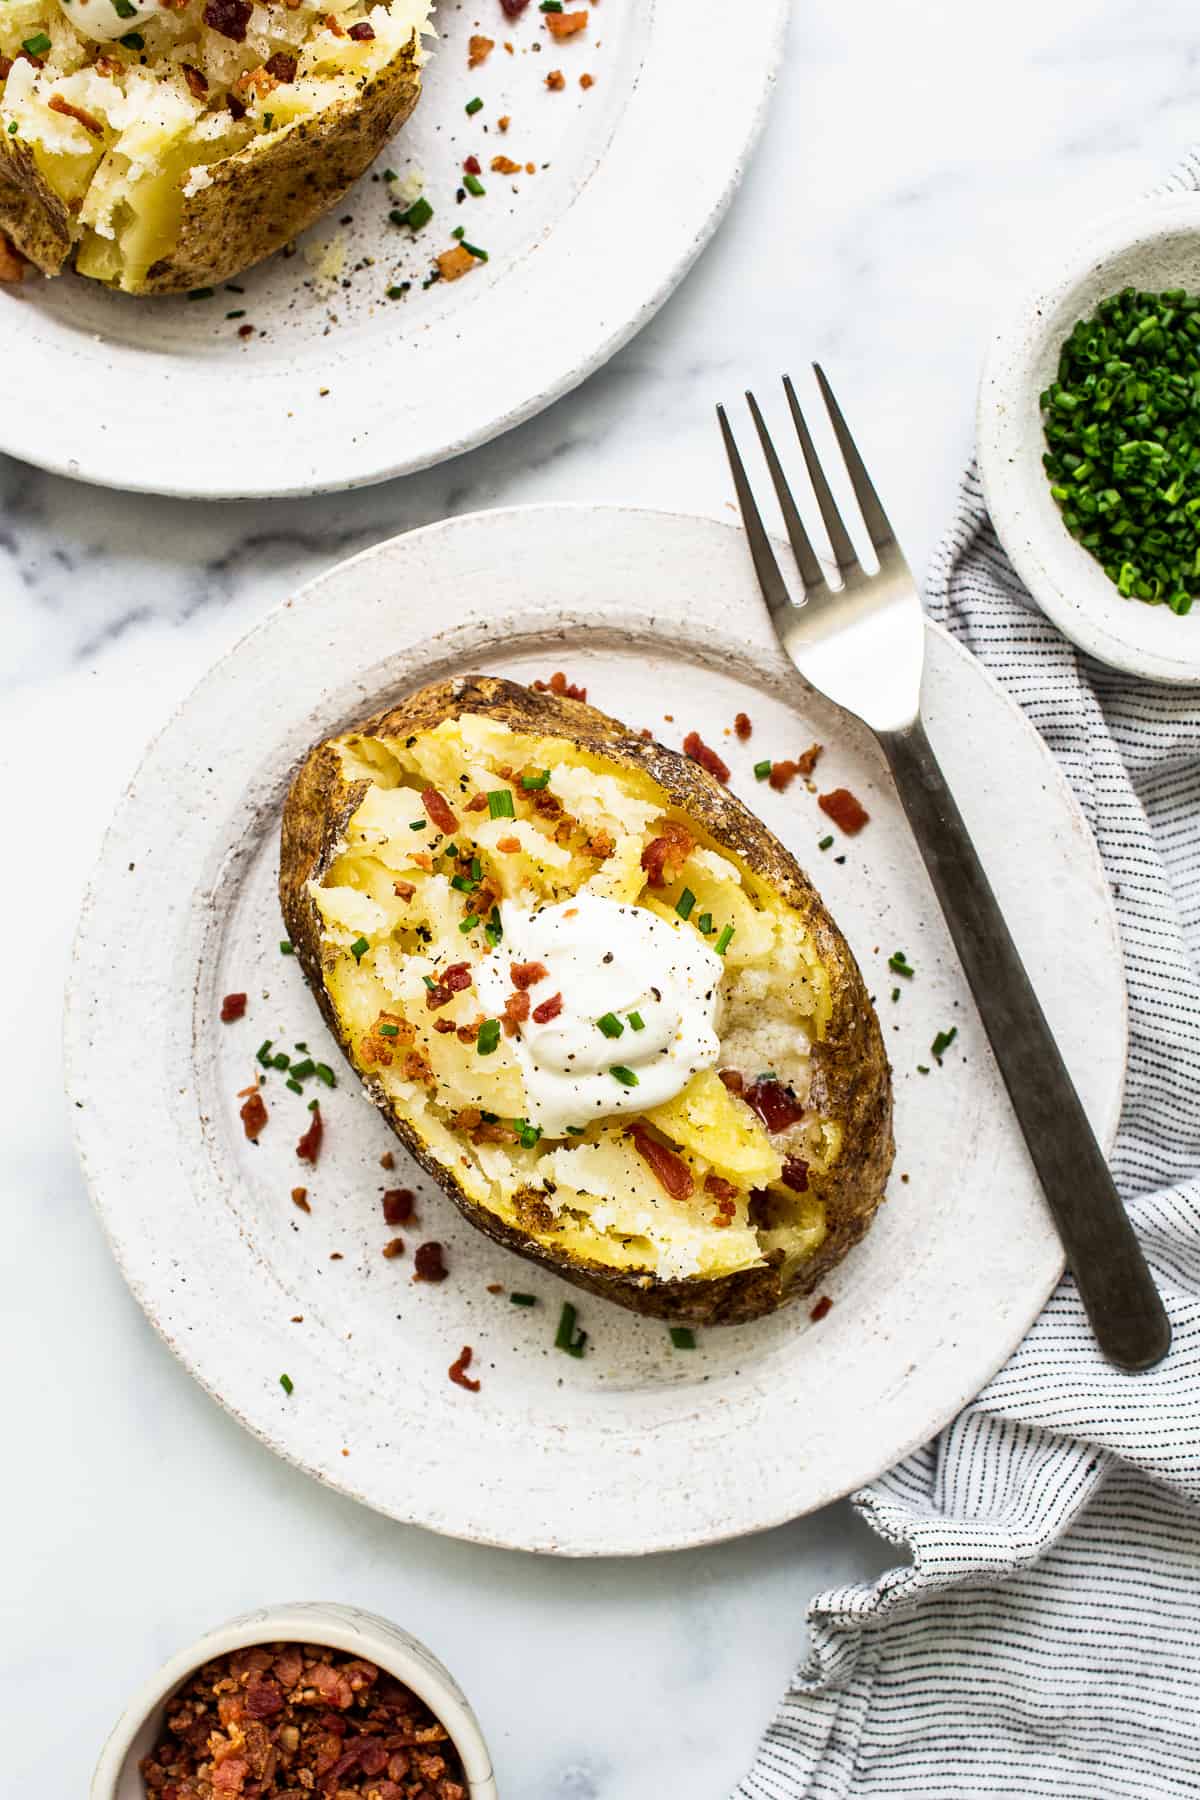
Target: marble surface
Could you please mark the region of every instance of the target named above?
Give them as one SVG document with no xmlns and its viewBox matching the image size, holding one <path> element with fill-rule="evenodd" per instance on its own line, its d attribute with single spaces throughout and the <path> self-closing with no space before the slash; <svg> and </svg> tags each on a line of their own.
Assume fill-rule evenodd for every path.
<svg viewBox="0 0 1200 1800">
<path fill-rule="evenodd" d="M 200 1393 L 154 1337 L 111 1264 L 74 1163 L 61 1096 L 58 995 L 81 891 L 110 809 L 146 741 L 210 661 L 307 575 L 383 536 L 454 512 L 521 501 L 613 499 L 723 514 L 730 497 L 710 405 L 817 355 L 833 376 L 913 560 L 922 565 L 946 519 L 970 441 L 975 379 L 990 317 L 1060 235 L 1151 185 L 1200 132 L 1194 10 L 1181 0 L 1014 0 L 985 14 L 952 0 L 894 5 L 797 0 L 787 59 L 762 149 L 729 219 L 685 286 L 611 366 L 532 424 L 444 468 L 355 495 L 242 508 L 135 499 L 81 487 L 0 459 L 0 752 L 9 854 L 0 900 L 6 957 L 0 1333 L 6 1378 L 0 1669 L 6 1769 L 13 1794 L 81 1795 L 101 1738 L 131 1688 L 169 1651 L 214 1621 L 267 1599 L 327 1596 L 376 1608 L 428 1639 L 467 1686 L 494 1749 L 503 1794 L 548 1800 L 720 1800 L 737 1781 L 805 1643 L 805 1602 L 816 1589 L 885 1567 L 886 1554 L 845 1506 L 741 1544 L 638 1563 L 565 1565 L 440 1541 L 365 1513 L 277 1462 Z"/>
</svg>

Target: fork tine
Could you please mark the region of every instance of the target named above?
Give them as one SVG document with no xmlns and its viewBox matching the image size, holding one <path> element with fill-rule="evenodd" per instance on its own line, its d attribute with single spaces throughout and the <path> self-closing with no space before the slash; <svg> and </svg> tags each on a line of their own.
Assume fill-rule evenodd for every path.
<svg viewBox="0 0 1200 1800">
<path fill-rule="evenodd" d="M 766 531 L 723 406 L 718 405 L 716 410 L 734 482 L 736 494 L 754 565 L 764 599 L 772 619 L 777 620 L 793 612 L 793 604 Z"/>
<path fill-rule="evenodd" d="M 785 374 L 783 383 L 811 482 L 822 516 L 836 563 L 843 576 L 859 568 L 859 561 L 827 482 L 790 377 Z"/>
<path fill-rule="evenodd" d="M 886 548 L 895 541 L 892 529 L 826 377 L 819 364 L 814 363 L 813 367 L 870 538 L 877 551 Z"/>
<path fill-rule="evenodd" d="M 746 397 L 778 499 L 785 525 L 806 590 L 813 591 L 825 585 L 825 578 L 806 531 L 764 420 L 753 393 L 746 391 Z"/>
</svg>

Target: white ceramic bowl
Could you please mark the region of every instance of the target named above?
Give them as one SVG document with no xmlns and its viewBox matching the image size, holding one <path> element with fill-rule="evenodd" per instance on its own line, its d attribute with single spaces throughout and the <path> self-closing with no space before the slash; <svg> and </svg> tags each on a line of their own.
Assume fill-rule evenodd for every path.
<svg viewBox="0 0 1200 1800">
<path fill-rule="evenodd" d="M 1055 379 L 1061 346 L 1076 322 L 1090 314 L 1103 299 L 1127 286 L 1155 292 L 1178 287 L 1200 293 L 1200 194 L 1151 199 L 1103 222 L 1075 248 L 1053 280 L 1025 299 L 992 342 L 981 383 L 978 424 L 979 462 L 986 500 L 995 528 L 1016 570 L 1043 611 L 1076 645 L 1114 667 L 1170 683 L 1200 682 L 1200 605 L 1181 618 L 1167 608 L 1123 598 L 1092 556 L 1071 537 L 1052 498 L 1041 460 L 1045 449 L 1038 395 Z"/>
<path fill-rule="evenodd" d="M 424 1645 L 382 1618 L 350 1607 L 318 1602 L 304 1602 L 260 1609 L 219 1626 L 171 1658 L 134 1696 L 103 1749 L 92 1780 L 89 1800 L 145 1800 L 138 1764 L 159 1736 L 164 1703 L 197 1667 L 215 1656 L 262 1642 L 298 1642 L 328 1646 L 372 1661 L 410 1687 L 430 1708 L 449 1732 L 462 1760 L 472 1800 L 498 1800 L 490 1755 L 471 1707 L 451 1675 Z"/>
</svg>

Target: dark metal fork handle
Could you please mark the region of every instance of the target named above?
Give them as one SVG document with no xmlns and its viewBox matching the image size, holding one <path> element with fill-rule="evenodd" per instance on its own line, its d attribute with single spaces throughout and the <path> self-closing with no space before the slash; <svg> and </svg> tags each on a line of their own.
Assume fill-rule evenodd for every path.
<svg viewBox="0 0 1200 1800">
<path fill-rule="evenodd" d="M 1146 1369 L 1164 1357 L 1172 1338 L 1169 1320 L 1108 1168 L 961 817 L 920 721 L 907 730 L 879 735 L 902 802 L 952 936 L 1096 1336 L 1108 1358 L 1126 1370 Z"/>
</svg>

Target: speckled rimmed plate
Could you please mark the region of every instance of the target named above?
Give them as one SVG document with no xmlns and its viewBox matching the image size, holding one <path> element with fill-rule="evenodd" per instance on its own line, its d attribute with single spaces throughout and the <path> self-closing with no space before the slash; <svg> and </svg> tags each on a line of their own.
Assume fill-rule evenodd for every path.
<svg viewBox="0 0 1200 1800">
<path fill-rule="evenodd" d="M 69 1095 L 87 1180 L 122 1269 L 153 1324 L 207 1390 L 279 1454 L 380 1511 L 475 1541 L 573 1555 L 636 1553 L 711 1542 L 778 1523 L 845 1494 L 938 1430 L 1006 1358 L 1052 1290 L 1063 1261 L 1029 1162 L 881 758 L 867 735 L 802 688 L 773 643 L 740 531 L 709 520 L 618 508 L 545 507 L 472 515 L 397 538 L 336 568 L 283 605 L 207 675 L 149 751 L 111 826 L 81 922 L 66 1010 Z M 308 745 L 429 680 L 472 668 L 528 679 L 564 668 L 599 705 L 677 745 L 693 727 L 728 756 L 735 786 L 809 869 L 855 950 L 878 1005 L 895 1074 L 897 1159 L 888 1198 L 870 1235 L 826 1284 L 833 1308 L 815 1324 L 805 1304 L 749 1326 L 700 1332 L 695 1351 L 674 1351 L 665 1327 L 586 1296 L 479 1236 L 404 1155 L 334 1049 L 294 959 L 281 954 L 276 884 L 279 811 L 290 774 Z M 1111 1142 L 1120 1106 L 1126 1041 L 1124 983 L 1111 899 L 1087 826 L 1038 734 L 967 654 L 931 626 L 926 691 L 928 724 L 1099 1134 Z M 311 1175 L 294 1154 L 309 1113 L 278 1076 L 268 1079 L 269 1122 L 256 1148 L 240 1132 L 237 1100 L 264 1038 L 322 1055 L 338 1070 L 320 1165 Z M 753 780 L 756 759 L 795 754 L 819 740 L 822 784 L 850 786 L 872 815 L 860 837 L 819 850 L 828 823 L 802 782 L 780 796 Z M 397 1182 L 417 1189 L 420 1225 L 405 1257 L 387 1261 L 379 1192 Z M 411 1250 L 424 1237 L 445 1243 L 450 1276 L 442 1286 L 413 1285 Z M 578 1361 L 552 1347 L 562 1300 L 577 1304 L 589 1351 Z M 447 1367 L 469 1343 L 481 1392 L 452 1386 Z M 220 997 L 248 991 L 246 1019 L 221 1026 Z M 958 1036 L 939 1068 L 929 1045 L 953 1024 Z M 905 950 L 916 976 L 898 983 L 886 959 Z M 754 722 L 749 745 L 728 734 L 739 709 Z M 306 1215 L 288 1197 L 297 1181 L 310 1190 Z M 537 1295 L 535 1308 L 513 1307 L 512 1289 Z"/>
<path fill-rule="evenodd" d="M 1040 395 L 1055 378 L 1062 346 L 1076 323 L 1092 314 L 1101 301 L 1129 285 L 1154 293 L 1179 287 L 1200 293 L 1200 195 L 1192 193 L 1148 200 L 1102 221 L 1070 249 L 1057 271 L 1020 302 L 993 338 L 981 382 L 978 411 L 979 466 L 989 512 L 1005 550 L 1036 603 L 1066 636 L 1089 654 L 1119 669 L 1176 685 L 1200 682 L 1200 607 L 1184 616 L 1122 596 L 1097 562 L 1067 531 L 1045 475 Z"/>
<path fill-rule="evenodd" d="M 333 213 L 302 236 L 295 256 L 278 255 L 207 298 L 135 299 L 72 275 L 0 289 L 0 360 L 6 372 L 0 450 L 62 474 L 121 489 L 207 499 L 298 495 L 364 485 L 434 464 L 482 443 L 536 413 L 602 365 L 660 306 L 709 239 L 736 188 L 762 124 L 782 47 L 789 0 L 760 0 L 717 29 L 690 0 L 608 0 L 589 14 L 588 32 L 556 45 L 536 4 L 509 21 L 496 0 L 466 8 L 441 0 L 422 98 L 408 126 Z M 456 282 L 423 287 L 435 253 L 452 247 L 457 225 L 490 259 Z M 417 236 L 388 222 L 397 191 L 420 173 L 435 217 Z M 480 159 L 486 195 L 456 200 L 465 157 Z M 497 41 L 484 65 L 468 69 L 468 36 L 480 30 Z M 522 164 L 512 177 L 490 171 L 498 153 Z M 557 67 L 566 79 L 561 92 L 548 91 L 544 76 Z"/>
</svg>

